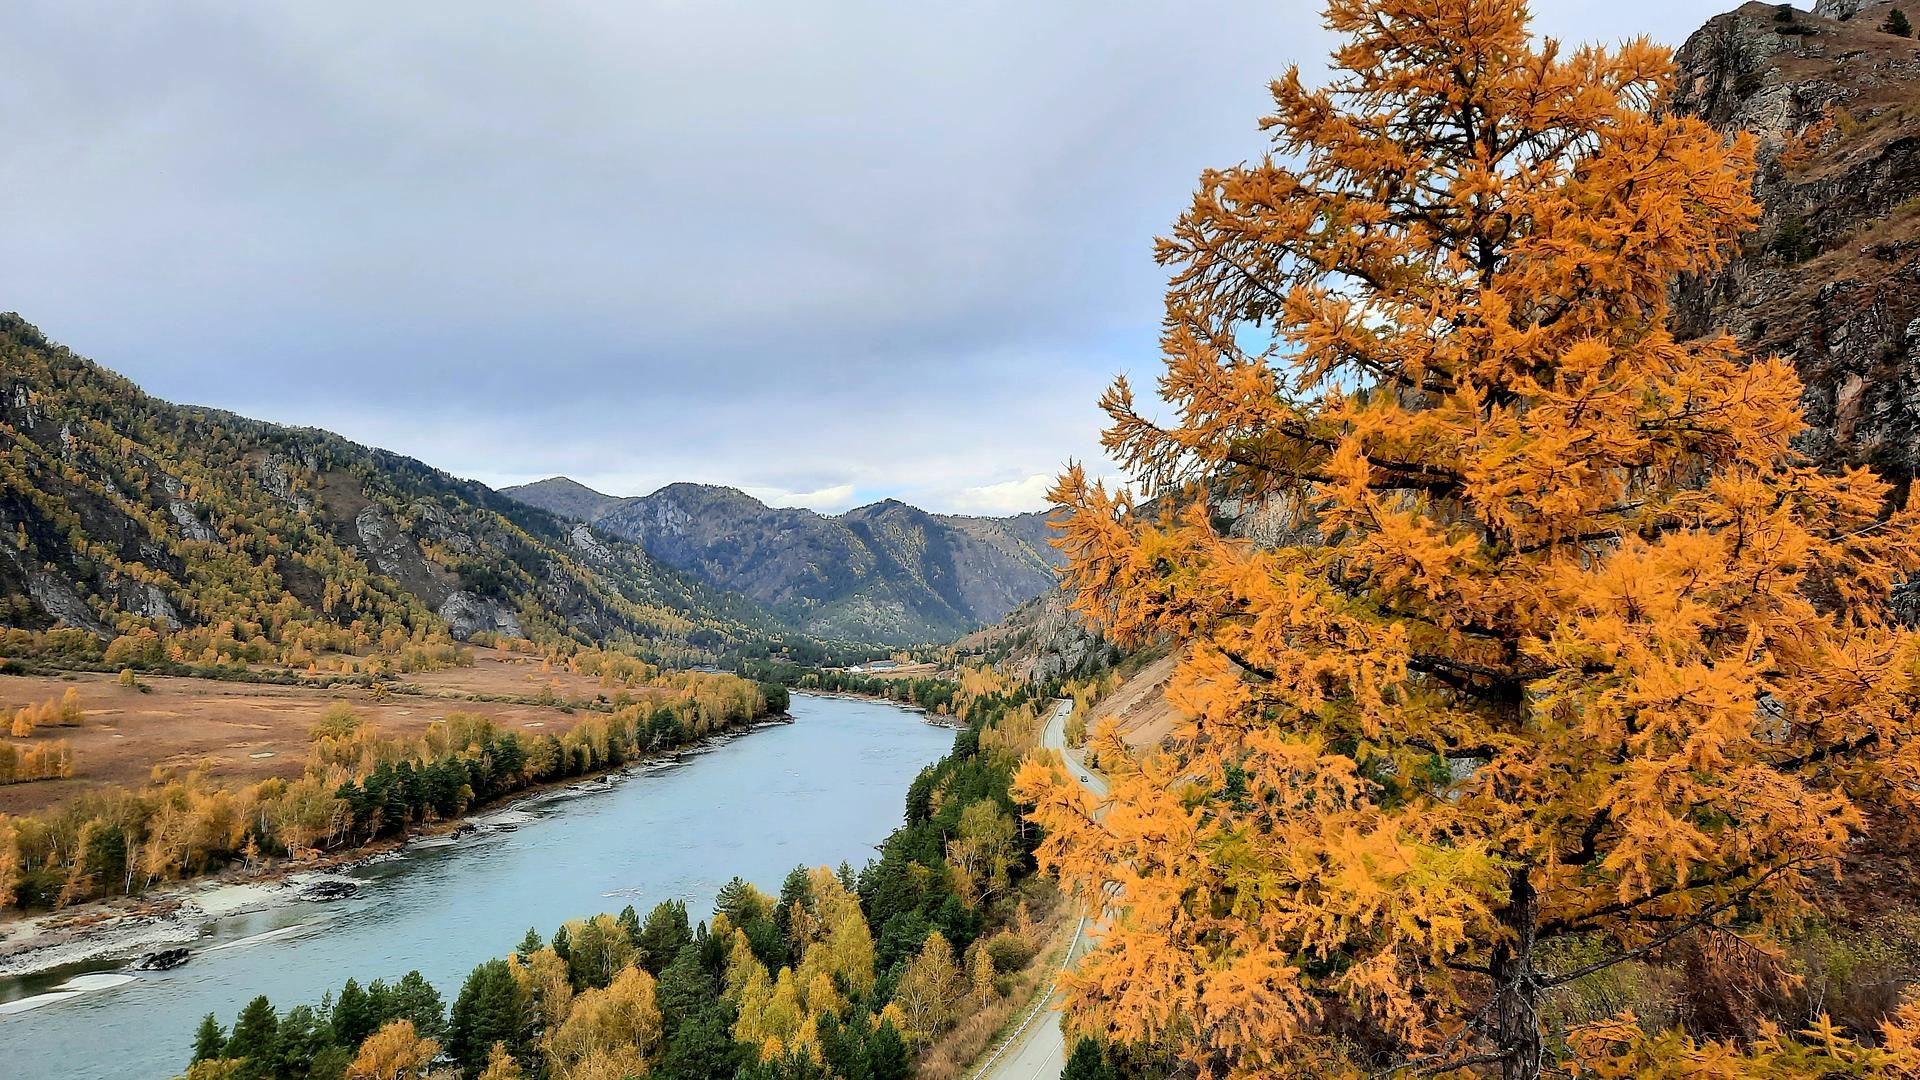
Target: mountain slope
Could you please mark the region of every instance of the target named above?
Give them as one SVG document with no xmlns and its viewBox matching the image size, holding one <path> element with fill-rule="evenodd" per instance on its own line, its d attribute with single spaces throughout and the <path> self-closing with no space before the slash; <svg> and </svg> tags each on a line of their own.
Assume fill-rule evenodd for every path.
<svg viewBox="0 0 1920 1080">
<path fill-rule="evenodd" d="M 310 429 L 293 429 L 151 398 L 125 379 L 50 342 L 17 315 L 0 315 L 0 525 L 0 625 L 38 631 L 64 623 L 102 640 L 150 629 L 187 659 L 292 659 L 484 634 L 613 645 L 668 662 L 700 662 L 764 637 L 772 621 L 758 606 L 664 567 L 633 545 L 616 542 L 413 460 Z"/>
<path fill-rule="evenodd" d="M 684 483 L 671 485 L 645 497 L 613 499 L 561 477 L 503 491 L 534 506 L 591 522 L 596 528 L 638 543 L 659 560 L 718 587 L 742 593 L 798 629 L 818 636 L 898 643 L 942 641 L 1004 617 L 1012 608 L 1052 587 L 1059 555 L 1046 541 L 1049 531 L 1044 512 L 1001 518 L 934 515 L 891 499 L 829 518 L 806 509 L 770 507 L 736 489 Z"/>
</svg>

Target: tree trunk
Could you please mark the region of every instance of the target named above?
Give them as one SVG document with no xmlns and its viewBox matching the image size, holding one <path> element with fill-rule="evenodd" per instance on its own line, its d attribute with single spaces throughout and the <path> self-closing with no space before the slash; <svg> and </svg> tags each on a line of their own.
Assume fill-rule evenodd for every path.
<svg viewBox="0 0 1920 1080">
<path fill-rule="evenodd" d="M 1532 963 L 1539 901 L 1525 869 L 1513 873 L 1509 901 L 1500 913 L 1502 922 L 1512 930 L 1512 939 L 1496 948 L 1491 965 L 1496 995 L 1493 1035 L 1498 1048 L 1503 1054 L 1501 1080 L 1538 1080 L 1544 1064 L 1538 1011 L 1540 989 Z"/>
</svg>

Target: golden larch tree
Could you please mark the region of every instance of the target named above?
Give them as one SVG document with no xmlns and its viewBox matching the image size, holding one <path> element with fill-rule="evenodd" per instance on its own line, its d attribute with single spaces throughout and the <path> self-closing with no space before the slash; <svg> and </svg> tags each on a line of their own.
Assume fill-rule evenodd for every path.
<svg viewBox="0 0 1920 1080">
<path fill-rule="evenodd" d="M 1169 272 L 1158 419 L 1119 380 L 1104 398 L 1107 448 L 1136 484 L 1115 492 L 1071 466 L 1056 487 L 1076 608 L 1124 643 L 1169 637 L 1186 645 L 1168 695 L 1183 718 L 1165 754 L 1114 777 L 1109 813 L 1044 757 L 1023 766 L 1019 788 L 1048 832 L 1040 857 L 1089 898 L 1114 885 L 1124 906 L 1069 988 L 1078 1021 L 1118 1042 L 1170 1041 L 1207 1075 L 1336 1075 L 1357 1067 L 1538 1076 L 1544 1059 L 1539 1008 L 1552 988 L 1690 933 L 1761 937 L 1808 906 L 1811 886 L 1865 827 L 1863 802 L 1909 817 L 1915 793 L 1915 636 L 1888 615 L 1890 587 L 1920 561 L 1913 511 L 1888 508 L 1889 486 L 1863 470 L 1820 470 L 1796 455 L 1801 384 L 1780 358 L 1744 356 L 1728 336 L 1678 341 L 1667 327 L 1672 282 L 1718 268 L 1754 220 L 1752 143 L 1659 110 L 1671 56 L 1644 39 L 1574 51 L 1532 37 L 1523 0 L 1331 0 L 1326 24 L 1342 38 L 1330 86 L 1309 89 L 1295 70 L 1273 84 L 1272 153 L 1264 160 L 1203 174 L 1198 195 L 1156 253 Z M 1221 522 L 1255 510 L 1281 540 L 1254 544 Z M 1559 963 L 1576 937 L 1590 964 Z"/>
<path fill-rule="evenodd" d="M 440 1046 L 436 1041 L 419 1037 L 411 1020 L 400 1019 L 388 1022 L 364 1041 L 345 1072 L 349 1080 L 420 1080 L 426 1076 L 432 1061 L 439 1054 Z"/>
</svg>

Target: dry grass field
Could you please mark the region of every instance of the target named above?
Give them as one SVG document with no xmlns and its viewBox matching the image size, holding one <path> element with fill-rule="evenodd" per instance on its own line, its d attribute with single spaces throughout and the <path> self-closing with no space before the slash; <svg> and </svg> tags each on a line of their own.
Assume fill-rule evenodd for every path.
<svg viewBox="0 0 1920 1080">
<path fill-rule="evenodd" d="M 555 733 L 566 731 L 580 716 L 558 706 L 475 700 L 479 697 L 537 697 L 551 684 L 555 700 L 586 699 L 605 693 L 597 679 L 561 671 L 541 672 L 539 659 L 474 648 L 475 666 L 399 676 L 423 694 L 391 694 L 378 701 L 366 688 L 265 685 L 189 678 L 140 676 L 148 692 L 120 685 L 112 674 L 82 673 L 58 676 L 0 676 L 0 706 L 10 709 L 62 696 L 69 687 L 77 689 L 86 715 L 80 727 L 40 727 L 29 741 L 65 740 L 74 751 L 75 775 L 69 779 L 0 785 L 0 813 L 32 812 L 58 805 L 98 785 L 147 785 L 156 766 L 183 771 L 198 769 L 222 785 L 238 786 L 275 776 L 294 778 L 302 773 L 309 728 L 324 710 L 338 701 L 350 704 L 382 732 L 394 735 L 416 733 L 454 711 L 480 713 L 501 726 Z"/>
</svg>

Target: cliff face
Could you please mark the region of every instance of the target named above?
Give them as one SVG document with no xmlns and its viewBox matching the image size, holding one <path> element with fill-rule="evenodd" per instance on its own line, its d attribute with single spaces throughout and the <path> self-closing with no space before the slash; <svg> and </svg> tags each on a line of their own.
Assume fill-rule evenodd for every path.
<svg viewBox="0 0 1920 1080">
<path fill-rule="evenodd" d="M 1879 30 L 1893 4 L 1874 0 L 1821 0 L 1816 13 L 1796 12 L 1784 19 L 1777 4 L 1752 3 L 1711 20 L 1679 49 L 1672 109 L 1704 118 L 1723 130 L 1751 132 L 1758 141 L 1757 195 L 1765 209 L 1764 220 L 1729 267 L 1710 279 L 1686 282 L 1678 291 L 1677 329 L 1690 336 L 1727 329 L 1751 352 L 1789 357 L 1805 383 L 1804 404 L 1810 426 L 1802 448 L 1822 462 L 1872 465 L 1904 489 L 1920 461 L 1920 197 L 1920 43 Z"/>
</svg>

